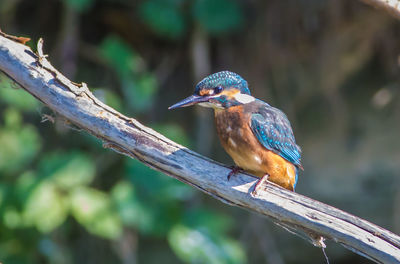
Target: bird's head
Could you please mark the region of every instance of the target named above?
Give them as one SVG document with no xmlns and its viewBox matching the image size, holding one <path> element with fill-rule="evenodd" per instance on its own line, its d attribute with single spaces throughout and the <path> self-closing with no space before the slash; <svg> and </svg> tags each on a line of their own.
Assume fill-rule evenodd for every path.
<svg viewBox="0 0 400 264">
<path fill-rule="evenodd" d="M 173 109 L 197 104 L 204 107 L 210 107 L 216 109 L 225 109 L 237 105 L 249 103 L 256 99 L 250 95 L 250 91 L 247 82 L 242 77 L 235 73 L 227 71 L 222 71 L 208 76 L 198 83 L 196 86 L 194 94 L 169 107 L 169 109 Z"/>
</svg>

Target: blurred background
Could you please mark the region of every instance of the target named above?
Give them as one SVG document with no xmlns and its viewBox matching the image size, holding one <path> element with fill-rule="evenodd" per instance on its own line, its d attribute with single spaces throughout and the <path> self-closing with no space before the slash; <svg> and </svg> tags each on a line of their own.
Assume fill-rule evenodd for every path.
<svg viewBox="0 0 400 264">
<path fill-rule="evenodd" d="M 33 47 L 40 36 L 45 40 L 44 49 L 53 65 L 74 82 L 86 82 L 97 97 L 126 115 L 132 116 L 170 138 L 202 154 L 230 165 L 232 161 L 219 144 L 214 127 L 212 110 L 195 107 L 167 112 L 168 106 L 191 94 L 196 83 L 210 73 L 225 70 L 237 72 L 248 81 L 253 95 L 287 112 L 294 129 L 298 144 L 302 147 L 304 171 L 300 175 L 296 191 L 359 216 L 396 233 L 400 233 L 400 93 L 399 89 L 400 21 L 359 1 L 331 0 L 265 1 L 243 0 L 0 0 L 0 27 L 5 33 L 33 38 L 28 44 Z M 178 181 L 150 169 L 138 162 L 103 148 L 100 141 L 61 119 L 6 77 L 0 74 L 0 261 L 6 263 L 325 263 L 320 249 L 276 226 L 269 220 L 244 210 L 228 206 Z M 372 263 L 328 240 L 327 253 L 332 263 Z"/>
</svg>

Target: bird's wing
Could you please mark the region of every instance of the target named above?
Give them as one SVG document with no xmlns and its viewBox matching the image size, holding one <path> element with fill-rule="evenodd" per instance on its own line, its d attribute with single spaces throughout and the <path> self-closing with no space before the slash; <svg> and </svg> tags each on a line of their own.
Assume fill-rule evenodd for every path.
<svg viewBox="0 0 400 264">
<path fill-rule="evenodd" d="M 250 125 L 253 132 L 261 144 L 266 148 L 274 152 L 295 165 L 300 168 L 302 168 L 301 163 L 301 148 L 296 144 L 292 129 L 289 121 L 284 113 L 278 109 L 277 109 L 266 104 L 259 106 L 255 112 L 251 116 L 251 123 Z"/>
</svg>

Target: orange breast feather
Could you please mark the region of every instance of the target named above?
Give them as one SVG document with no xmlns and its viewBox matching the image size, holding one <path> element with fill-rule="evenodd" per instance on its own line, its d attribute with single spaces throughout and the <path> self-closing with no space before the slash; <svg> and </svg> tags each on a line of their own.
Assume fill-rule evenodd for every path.
<svg viewBox="0 0 400 264">
<path fill-rule="evenodd" d="M 222 145 L 227 152 L 232 158 L 236 165 L 256 176 L 262 177 L 268 173 L 268 180 L 273 182 L 289 190 L 293 190 L 296 179 L 296 169 L 294 165 L 277 154 L 265 148 L 258 140 L 253 133 L 250 127 L 251 114 L 243 114 L 242 106 L 235 106 L 224 110 L 220 109 L 215 111 L 215 118 L 217 131 Z"/>
</svg>

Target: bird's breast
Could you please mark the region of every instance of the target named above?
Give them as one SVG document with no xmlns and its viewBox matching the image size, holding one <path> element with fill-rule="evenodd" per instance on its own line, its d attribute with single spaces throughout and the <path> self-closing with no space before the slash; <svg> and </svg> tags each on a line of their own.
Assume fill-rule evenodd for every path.
<svg viewBox="0 0 400 264">
<path fill-rule="evenodd" d="M 238 166 L 244 169 L 252 171 L 261 171 L 263 163 L 261 152 L 263 150 L 251 130 L 249 125 L 250 123 L 250 114 L 245 114 L 241 106 L 235 106 L 237 107 L 232 107 L 225 110 L 216 111 L 215 118 L 217 131 L 222 145 Z"/>
<path fill-rule="evenodd" d="M 241 105 L 222 110 L 215 110 L 215 121 L 218 135 L 222 145 L 226 151 L 232 158 L 236 165 L 253 174 L 259 177 L 268 174 L 270 180 L 288 189 L 293 189 L 296 179 L 296 170 L 295 166 L 272 151 L 265 148 L 258 140 L 253 133 L 250 126 L 251 113 L 245 113 Z"/>
</svg>

